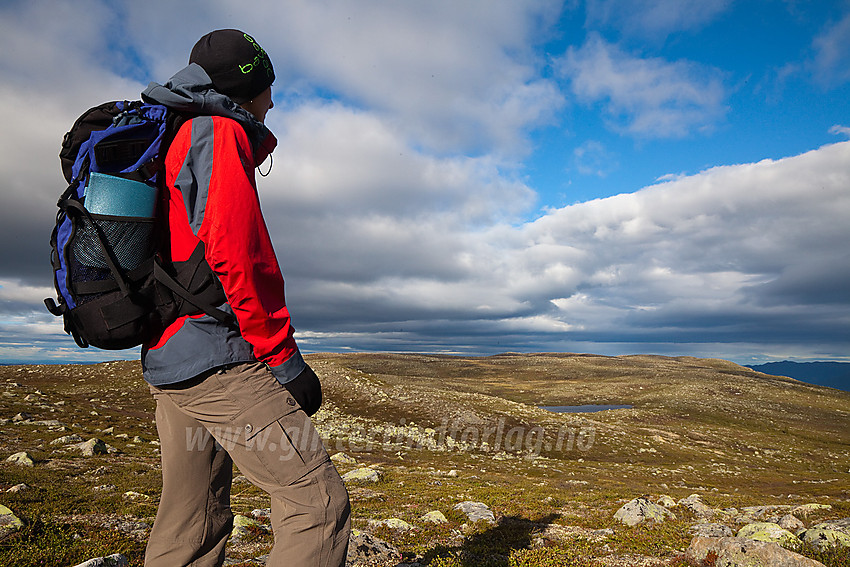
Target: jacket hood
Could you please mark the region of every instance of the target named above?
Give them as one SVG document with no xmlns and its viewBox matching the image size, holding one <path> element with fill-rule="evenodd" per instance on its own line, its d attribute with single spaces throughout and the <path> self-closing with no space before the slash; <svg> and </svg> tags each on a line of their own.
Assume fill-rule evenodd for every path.
<svg viewBox="0 0 850 567">
<path fill-rule="evenodd" d="M 228 97 L 216 91 L 209 76 L 200 65 L 192 63 L 172 76 L 163 86 L 152 81 L 140 96 L 144 102 L 161 104 L 176 112 L 194 115 L 221 116 L 230 118 L 236 121 L 242 126 L 253 146 L 257 164 L 261 163 L 274 148 L 277 142 L 270 130 L 250 113 L 241 107 Z"/>
</svg>

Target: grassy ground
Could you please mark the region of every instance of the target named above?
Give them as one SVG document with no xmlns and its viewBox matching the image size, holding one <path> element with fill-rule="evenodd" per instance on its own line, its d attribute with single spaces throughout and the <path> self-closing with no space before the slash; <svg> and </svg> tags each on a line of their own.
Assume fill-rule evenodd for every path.
<svg viewBox="0 0 850 567">
<path fill-rule="evenodd" d="M 645 356 L 619 357 L 552 354 L 462 358 L 420 355 L 321 355 L 307 357 L 324 382 L 326 404 L 314 418 L 331 454 L 341 452 L 355 459 L 357 464 L 338 464 L 341 473 L 367 465 L 382 471 L 381 482 L 350 486 L 354 526 L 396 545 L 406 559 L 438 567 L 585 565 L 682 565 L 681 554 L 690 540 L 689 528 L 700 520 L 678 506 L 675 521 L 627 529 L 612 519 L 624 502 L 641 495 L 683 498 L 695 493 L 714 508 L 818 502 L 832 506 L 804 518 L 806 523 L 850 517 L 850 394 L 761 374 L 725 361 Z M 133 565 L 141 565 L 146 535 L 141 522 L 152 523 L 159 496 L 160 471 L 152 402 L 135 361 L 95 365 L 0 367 L 0 458 L 26 450 L 37 463 L 32 468 L 0 462 L 0 502 L 24 520 L 24 527 L 0 539 L 0 565 L 73 565 L 93 557 L 122 552 Z M 50 441 L 71 434 L 102 439 L 116 451 L 88 458 Z M 272 536 L 257 528 L 229 549 L 230 558 L 247 560 L 269 551 Z M 244 515 L 269 506 L 266 496 L 249 484 L 233 485 L 233 511 Z M 485 502 L 497 515 L 498 525 L 470 524 L 453 506 L 464 500 Z M 589 414 L 551 414 L 537 405 L 628 404 L 633 408 Z M 848 552 L 825 554 L 807 548 L 804 553 L 832 566 L 850 566 Z M 405 519 L 414 529 L 402 531 L 372 525 L 388 518 Z M 443 511 L 449 523 L 434 526 L 420 519 L 431 510 Z M 22 482 L 30 488 L 11 493 L 5 490 Z M 18 413 L 29 414 L 23 422 L 11 420 Z"/>
</svg>

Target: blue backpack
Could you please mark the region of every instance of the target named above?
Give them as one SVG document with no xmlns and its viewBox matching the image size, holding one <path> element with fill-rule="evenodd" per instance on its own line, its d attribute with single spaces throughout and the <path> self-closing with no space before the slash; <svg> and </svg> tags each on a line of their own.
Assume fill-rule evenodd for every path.
<svg viewBox="0 0 850 567">
<path fill-rule="evenodd" d="M 166 220 L 158 218 L 161 183 L 164 158 L 173 135 L 187 117 L 171 111 L 165 106 L 137 101 L 113 101 L 94 107 L 79 117 L 63 140 L 60 157 L 63 173 L 69 185 L 57 203 L 59 209 L 51 238 L 51 255 L 57 299 L 45 298 L 45 305 L 52 314 L 64 317 L 64 329 L 80 347 L 92 346 L 110 350 L 131 348 L 154 340 L 166 326 L 182 315 L 203 312 L 222 322 L 234 324 L 234 315 L 216 308 L 226 301 L 221 285 L 205 260 L 203 242 L 198 245 L 188 261 L 171 263 L 163 261 L 160 250 Z"/>
</svg>

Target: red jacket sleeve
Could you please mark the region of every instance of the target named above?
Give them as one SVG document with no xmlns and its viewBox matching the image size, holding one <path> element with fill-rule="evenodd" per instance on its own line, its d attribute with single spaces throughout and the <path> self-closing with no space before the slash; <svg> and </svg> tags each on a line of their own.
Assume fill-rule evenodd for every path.
<svg viewBox="0 0 850 567">
<path fill-rule="evenodd" d="M 201 225 L 197 235 L 205 244 L 207 261 L 220 279 L 229 303 L 237 318 L 242 336 L 252 345 L 257 359 L 268 364 L 282 382 L 295 378 L 303 366 L 293 335 L 294 331 L 285 301 L 283 279 L 260 207 L 254 176 L 255 162 L 249 141 L 242 127 L 233 120 L 215 117 L 213 121 L 213 151 L 206 204 Z"/>
</svg>

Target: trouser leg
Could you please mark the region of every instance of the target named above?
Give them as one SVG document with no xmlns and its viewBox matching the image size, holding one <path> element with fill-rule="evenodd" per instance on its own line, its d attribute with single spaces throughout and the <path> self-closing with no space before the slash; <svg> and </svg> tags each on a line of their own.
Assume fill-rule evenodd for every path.
<svg viewBox="0 0 850 567">
<path fill-rule="evenodd" d="M 232 477 L 232 461 L 226 452 L 216 447 L 215 441 L 201 423 L 184 413 L 166 396 L 157 395 L 156 421 L 161 445 L 163 488 L 159 506 L 146 551 L 145 567 L 175 567 L 179 566 L 210 567 L 220 566 L 224 560 L 225 545 L 232 528 L 233 518 L 230 508 L 230 489 Z"/>
<path fill-rule="evenodd" d="M 272 522 L 275 535 L 275 545 L 269 557 L 267 567 L 279 567 L 295 565 L 315 565 L 325 567 L 344 567 L 350 529 L 350 511 L 348 495 L 340 477 L 332 463 L 328 461 L 304 477 L 285 487 L 281 487 L 272 492 Z"/>
<path fill-rule="evenodd" d="M 268 562 L 269 567 L 295 566 L 324 567 L 344 567 L 350 527 L 350 510 L 347 492 L 312 423 L 291 395 L 263 364 L 241 364 L 211 375 L 196 385 L 182 390 L 156 390 L 169 398 L 184 414 L 202 424 L 226 450 L 244 475 L 253 483 L 271 495 L 275 545 Z"/>
</svg>

